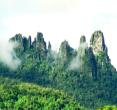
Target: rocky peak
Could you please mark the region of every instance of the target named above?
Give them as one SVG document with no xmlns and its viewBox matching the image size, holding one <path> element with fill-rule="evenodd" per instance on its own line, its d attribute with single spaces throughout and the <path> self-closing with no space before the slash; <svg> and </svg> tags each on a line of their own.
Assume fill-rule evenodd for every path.
<svg viewBox="0 0 117 110">
<path fill-rule="evenodd" d="M 37 32 L 37 39 L 36 37 L 37 42 L 44 42 L 43 34 L 41 32 Z"/>
<path fill-rule="evenodd" d="M 102 32 L 100 31 L 96 31 L 92 34 L 91 38 L 90 43 L 90 45 L 92 49 L 94 54 L 96 54 L 102 52 L 107 51 L 107 49 L 105 43 L 104 36 Z"/>
<path fill-rule="evenodd" d="M 36 42 L 36 49 L 39 50 L 44 50 L 45 52 L 46 48 L 46 42 L 44 41 L 43 34 L 39 32 L 37 33 Z"/>
<path fill-rule="evenodd" d="M 31 38 L 31 36 L 28 37 L 28 38 L 24 36 L 21 35 L 23 34 L 17 34 L 8 41 L 15 42 L 19 43 L 18 44 L 17 49 L 16 47 L 16 51 L 20 54 L 22 54 L 22 52 L 26 51 L 32 48 L 32 49 L 34 53 L 34 58 L 38 59 L 39 62 L 39 60 L 44 58 L 45 59 L 47 54 L 46 43 L 44 40 L 43 35 L 42 33 L 38 32 L 36 37 L 32 43 Z"/>
<path fill-rule="evenodd" d="M 22 39 L 23 43 L 24 51 L 28 49 L 28 41 L 26 37 L 23 37 Z"/>
<path fill-rule="evenodd" d="M 92 35 L 90 42 L 90 46 L 96 59 L 97 65 L 99 68 L 100 66 L 101 71 L 104 70 L 108 69 L 107 66 L 108 65 L 110 64 L 110 59 L 108 55 L 107 47 L 106 47 L 103 33 L 100 31 L 95 31 Z M 98 72 L 98 76 L 100 74 L 99 70 Z"/>
<path fill-rule="evenodd" d="M 62 42 L 59 49 L 59 53 L 60 57 L 67 59 L 65 58 L 68 58 L 72 53 L 73 55 L 73 50 L 70 46 L 68 42 L 68 40 L 67 42 L 66 40 Z"/>
<path fill-rule="evenodd" d="M 80 44 L 85 43 L 86 43 L 86 37 L 85 36 L 81 36 L 80 40 Z"/>
<path fill-rule="evenodd" d="M 35 45 L 34 48 L 36 45 L 36 50 L 35 48 L 36 52 L 36 56 L 39 60 L 44 58 L 45 59 L 47 54 L 46 43 L 44 40 L 43 35 L 42 33 L 38 32 L 37 35 L 36 39 L 34 41 L 33 45 Z"/>
<path fill-rule="evenodd" d="M 48 52 L 51 52 L 51 43 L 49 41 L 48 46 Z"/>
<path fill-rule="evenodd" d="M 17 44 L 17 46 L 16 51 L 20 53 L 21 52 L 24 50 L 23 43 L 23 39 L 22 34 L 18 33 L 20 34 L 16 34 L 14 37 L 10 38 L 10 40 L 8 41 L 12 42 L 16 42 Z"/>
<path fill-rule="evenodd" d="M 29 36 L 28 39 L 28 48 L 31 48 L 32 43 L 31 36 Z"/>
<path fill-rule="evenodd" d="M 18 44 L 17 49 L 20 49 L 20 51 L 25 51 L 30 48 L 31 48 L 31 44 L 32 44 L 31 40 L 31 36 L 29 36 L 28 40 L 27 37 L 23 36 L 21 35 L 23 34 L 18 33 L 20 34 L 17 34 L 8 41 L 17 42 Z"/>
<path fill-rule="evenodd" d="M 10 38 L 10 41 L 15 42 L 22 43 L 22 34 L 18 33 L 20 34 L 16 34 L 14 37 Z"/>
<path fill-rule="evenodd" d="M 28 38 L 26 37 L 21 38 L 23 39 L 23 44 L 24 50 L 30 49 L 32 44 L 31 37 L 30 35 Z"/>
<path fill-rule="evenodd" d="M 88 48 L 88 46 L 86 42 L 86 37 L 85 36 L 81 36 L 80 40 L 80 44 L 78 49 L 78 53 L 79 57 L 83 57 L 86 53 Z"/>
<path fill-rule="evenodd" d="M 86 37 L 85 36 L 81 36 L 80 40 L 80 44 L 78 50 L 78 51 L 77 55 L 78 53 L 77 58 L 80 63 L 79 69 L 79 73 L 80 71 L 81 75 L 85 75 L 94 79 L 98 78 L 97 77 L 97 67 L 96 62 L 94 54 L 93 56 L 92 48 L 88 47 L 88 44 L 86 42 Z"/>
</svg>

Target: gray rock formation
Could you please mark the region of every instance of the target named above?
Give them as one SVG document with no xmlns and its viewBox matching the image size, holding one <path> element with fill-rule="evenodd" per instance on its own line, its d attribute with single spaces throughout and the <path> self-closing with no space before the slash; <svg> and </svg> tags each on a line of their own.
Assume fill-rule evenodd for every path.
<svg viewBox="0 0 117 110">
<path fill-rule="evenodd" d="M 78 54 L 79 58 L 81 58 L 85 56 L 87 52 L 88 48 L 88 44 L 86 42 L 86 37 L 85 36 L 81 36 L 80 40 L 80 44 L 78 50 Z"/>
<path fill-rule="evenodd" d="M 29 35 L 28 40 L 28 48 L 30 49 L 32 45 L 31 35 L 30 37 Z"/>
<path fill-rule="evenodd" d="M 25 37 L 22 38 L 24 51 L 26 51 L 28 48 L 28 39 Z"/>
<path fill-rule="evenodd" d="M 51 52 L 52 48 L 51 50 L 51 43 L 49 41 L 48 46 L 48 52 Z"/>
<path fill-rule="evenodd" d="M 35 47 L 36 45 L 36 56 L 38 60 L 45 59 L 46 59 L 47 55 L 46 42 L 44 41 L 43 34 L 39 32 L 37 34 L 36 40 L 35 44 L 36 43 Z"/>
<path fill-rule="evenodd" d="M 24 51 L 26 51 L 32 48 L 32 49 L 34 53 L 34 58 L 39 61 L 39 60 L 44 59 L 46 59 L 47 55 L 46 42 L 44 41 L 43 34 L 39 32 L 38 32 L 36 37 L 33 42 L 31 40 L 31 36 L 29 36 L 28 40 L 27 38 L 22 36 L 21 34 L 17 34 L 8 41 L 15 42 L 17 42 L 18 45 L 16 49 L 15 48 L 16 52 L 18 52 L 20 54 Z"/>
<path fill-rule="evenodd" d="M 97 72 L 97 76 L 100 77 L 101 77 L 102 74 L 100 73 L 105 73 L 106 70 L 107 72 L 109 68 L 108 65 L 111 65 L 110 60 L 108 55 L 108 51 L 106 46 L 103 33 L 100 31 L 95 31 L 92 35 L 90 42 L 90 44 L 91 50 L 92 50 L 96 60 L 98 71 Z"/>
<path fill-rule="evenodd" d="M 85 36 L 81 36 L 80 40 L 80 44 L 85 43 L 86 43 L 86 37 Z"/>
<path fill-rule="evenodd" d="M 85 76 L 91 77 L 93 79 L 97 79 L 97 65 L 94 54 L 93 53 L 92 48 L 88 47 L 88 44 L 86 42 L 86 37 L 85 36 L 81 36 L 80 40 L 80 44 L 78 50 L 78 54 L 77 55 L 79 60 L 80 68 L 79 66 L 79 71 L 81 75 L 82 77 L 82 75 Z"/>
<path fill-rule="evenodd" d="M 96 31 L 92 34 L 90 42 L 90 45 L 92 49 L 94 54 L 97 54 L 101 52 L 107 51 L 107 47 L 106 47 L 103 33 L 100 31 Z"/>
<path fill-rule="evenodd" d="M 17 44 L 17 45 L 16 51 L 19 53 L 24 51 L 23 41 L 22 34 L 18 33 L 20 34 L 17 34 L 8 41 L 12 42 L 16 42 Z"/>
<path fill-rule="evenodd" d="M 95 31 L 92 35 L 90 42 L 90 47 L 91 47 L 93 52 L 95 56 L 100 57 L 99 59 L 103 58 L 102 59 L 103 61 L 101 62 L 110 62 L 110 59 L 109 59 L 107 47 L 106 47 L 103 33 L 100 31 Z"/>
<path fill-rule="evenodd" d="M 67 42 L 66 40 L 62 42 L 59 49 L 59 54 L 61 58 L 66 59 L 70 57 L 73 53 L 73 48 L 71 48 L 68 42 L 68 40 Z"/>
</svg>

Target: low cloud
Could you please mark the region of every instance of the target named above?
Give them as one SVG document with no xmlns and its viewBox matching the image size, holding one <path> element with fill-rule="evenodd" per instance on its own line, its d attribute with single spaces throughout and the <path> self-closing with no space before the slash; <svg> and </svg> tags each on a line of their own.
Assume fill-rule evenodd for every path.
<svg viewBox="0 0 117 110">
<path fill-rule="evenodd" d="M 0 62 L 4 64 L 5 65 L 6 65 L 12 70 L 18 69 L 17 68 L 20 64 L 21 62 L 19 58 L 17 57 L 15 52 L 14 49 L 17 45 L 17 44 L 12 42 L 0 41 Z"/>
<path fill-rule="evenodd" d="M 79 57 L 78 54 L 75 58 L 74 57 L 72 61 L 71 61 L 68 69 L 71 70 L 75 70 L 79 69 L 82 63 L 82 61 Z"/>
<path fill-rule="evenodd" d="M 86 43 L 81 43 L 79 46 L 77 56 L 74 58 L 73 59 L 70 63 L 69 68 L 67 69 L 71 70 L 75 70 L 79 69 L 82 65 L 83 63 L 83 59 L 82 59 L 85 54 L 85 51 L 87 47 L 88 49 L 88 44 Z"/>
</svg>

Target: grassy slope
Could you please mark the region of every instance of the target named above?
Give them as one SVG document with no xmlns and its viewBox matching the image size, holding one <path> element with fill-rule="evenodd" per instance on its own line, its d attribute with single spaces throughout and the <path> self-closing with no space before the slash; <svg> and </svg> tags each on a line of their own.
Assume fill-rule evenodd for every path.
<svg viewBox="0 0 117 110">
<path fill-rule="evenodd" d="M 40 86 L 32 84 L 20 82 L 20 81 L 13 80 L 6 78 L 0 77 L 0 110 L 82 110 L 83 108 L 71 97 L 61 91 L 48 88 L 44 88 Z"/>
</svg>

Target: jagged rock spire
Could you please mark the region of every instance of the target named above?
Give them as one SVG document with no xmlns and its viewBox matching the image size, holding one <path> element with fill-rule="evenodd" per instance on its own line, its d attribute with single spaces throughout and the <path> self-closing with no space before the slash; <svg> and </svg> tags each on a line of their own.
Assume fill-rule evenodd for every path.
<svg viewBox="0 0 117 110">
<path fill-rule="evenodd" d="M 62 42 L 59 49 L 59 53 L 61 57 L 67 57 L 69 53 L 69 51 L 71 48 L 68 42 L 68 40 L 67 42 L 66 40 Z"/>
<path fill-rule="evenodd" d="M 28 48 L 31 48 L 32 42 L 31 36 L 29 36 L 28 39 Z"/>
<path fill-rule="evenodd" d="M 43 34 L 39 32 L 37 32 L 36 43 L 36 47 L 37 49 L 46 50 L 46 42 L 44 40 Z"/>
<path fill-rule="evenodd" d="M 80 39 L 80 44 L 78 49 L 78 53 L 79 57 L 83 57 L 86 53 L 88 46 L 86 42 L 86 37 L 85 36 L 81 36 Z"/>
<path fill-rule="evenodd" d="M 86 42 L 86 38 L 83 34 L 83 36 L 81 36 L 80 40 L 80 44 L 85 43 Z"/>
<path fill-rule="evenodd" d="M 36 57 L 38 60 L 45 59 L 47 54 L 46 43 L 44 40 L 43 34 L 39 32 L 37 32 L 37 35 L 35 43 L 36 43 Z"/>
<path fill-rule="evenodd" d="M 18 33 L 20 34 L 16 34 L 14 37 L 10 38 L 10 40 L 8 41 L 12 42 L 16 42 L 17 43 L 17 47 L 16 51 L 20 53 L 21 52 L 24 50 L 23 43 L 23 41 L 22 34 Z"/>
<path fill-rule="evenodd" d="M 28 49 L 28 41 L 26 37 L 23 37 L 22 39 L 23 43 L 24 51 Z"/>
<path fill-rule="evenodd" d="M 36 37 L 37 42 L 44 42 L 43 34 L 41 32 L 37 32 L 37 39 Z"/>
<path fill-rule="evenodd" d="M 51 49 L 51 44 L 49 40 L 48 45 L 48 50 L 50 53 Z"/>
<path fill-rule="evenodd" d="M 20 34 L 16 34 L 14 37 L 10 38 L 9 42 L 10 41 L 15 42 L 22 43 L 22 34 L 18 33 Z"/>
<path fill-rule="evenodd" d="M 91 35 L 90 45 L 92 49 L 94 54 L 98 54 L 96 53 L 107 51 L 107 47 L 106 47 L 103 33 L 100 31 L 95 31 L 92 35 L 92 37 Z"/>
</svg>

